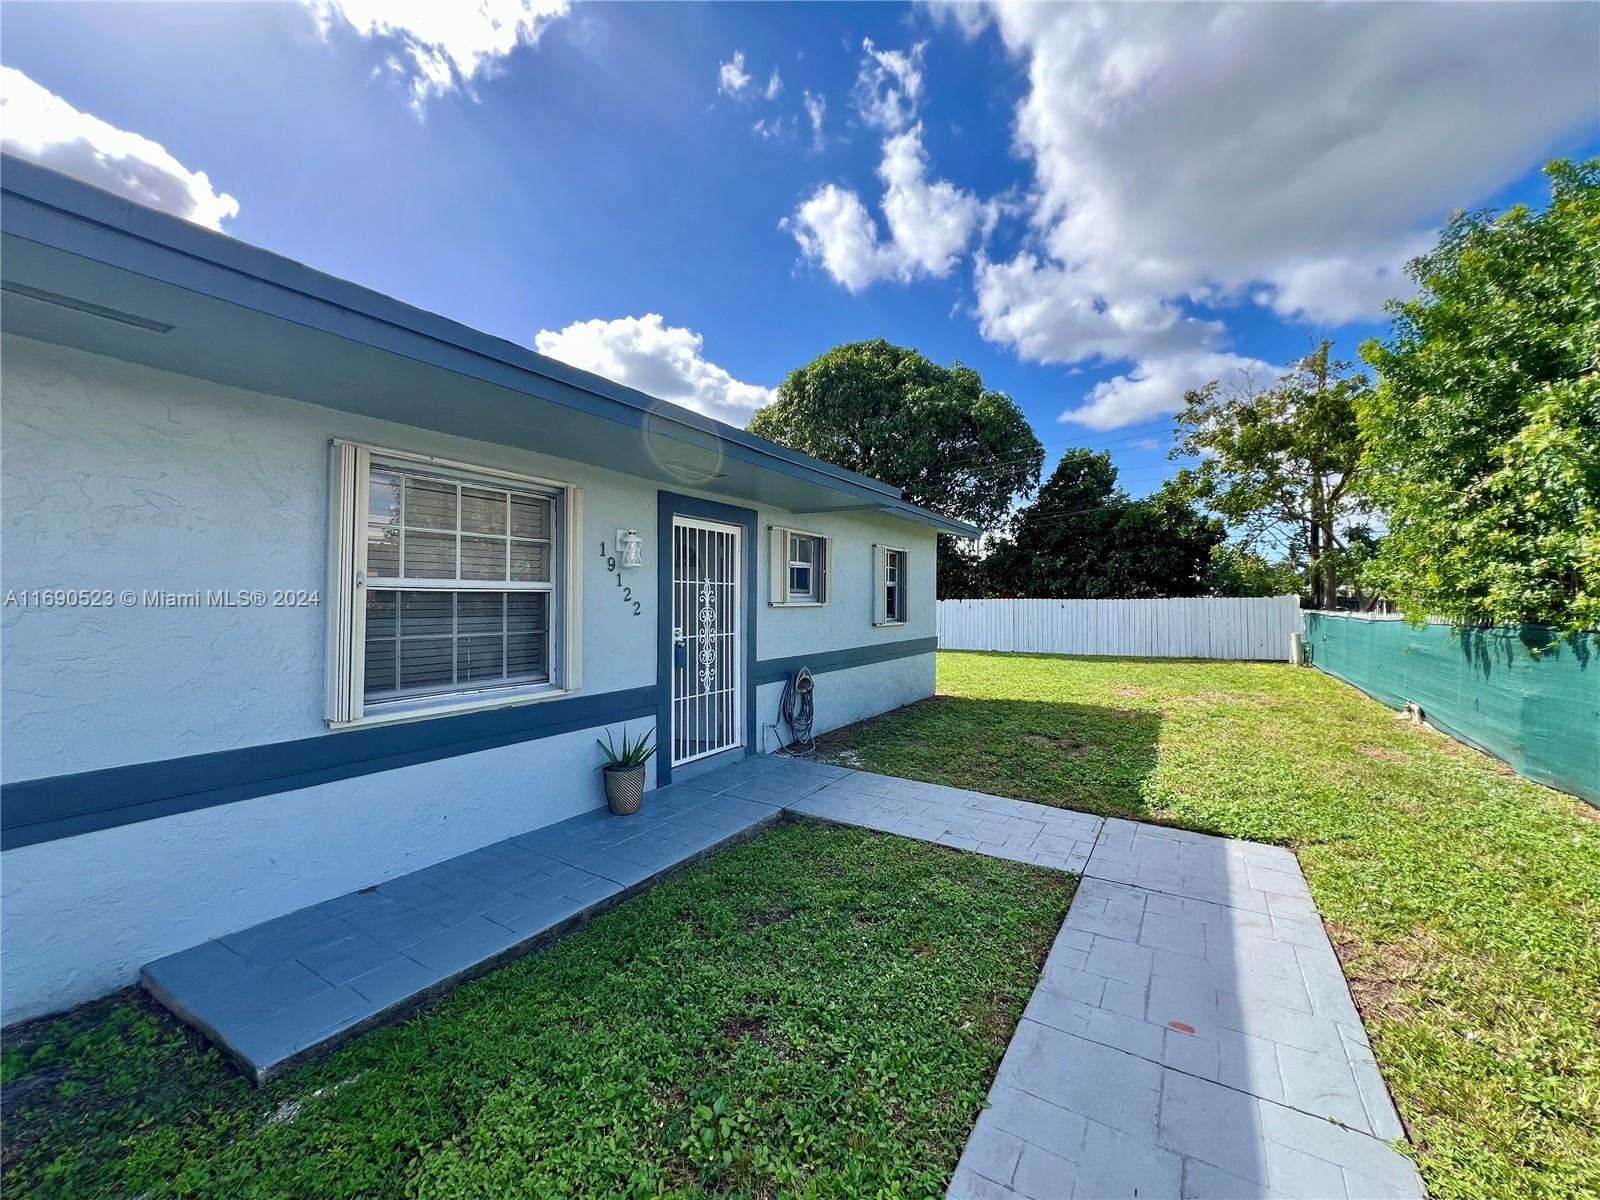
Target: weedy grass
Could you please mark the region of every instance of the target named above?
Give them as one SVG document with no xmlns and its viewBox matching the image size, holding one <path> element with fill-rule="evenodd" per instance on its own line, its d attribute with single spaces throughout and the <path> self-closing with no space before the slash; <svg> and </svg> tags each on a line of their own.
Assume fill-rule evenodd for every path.
<svg viewBox="0 0 1600 1200">
<path fill-rule="evenodd" d="M 866 769 L 1079 809 L 1294 847 L 1338 947 L 1384 1072 L 1413 1137 L 1425 1184 L 1437 1198 L 1600 1196 L 1600 814 L 1583 802 L 1524 781 L 1496 761 L 1437 732 L 1399 720 L 1392 711 L 1323 673 L 1282 665 L 944 652 L 939 658 L 939 697 L 823 738 L 823 752 Z"/>
<path fill-rule="evenodd" d="M 941 1194 L 1073 894 L 1073 877 L 859 830 L 794 824 L 718 855 L 628 902 L 557 945 L 465 986 L 402 1025 L 377 1031 L 258 1092 L 176 1021 L 130 992 L 16 1032 L 3 1053 L 6 1196 L 270 1197 L 659 1195 L 834 1196 Z"/>
</svg>

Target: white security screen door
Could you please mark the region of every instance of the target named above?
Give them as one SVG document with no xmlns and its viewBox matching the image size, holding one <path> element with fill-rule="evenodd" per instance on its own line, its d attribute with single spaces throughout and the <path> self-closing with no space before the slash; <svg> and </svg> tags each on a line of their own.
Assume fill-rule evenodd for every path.
<svg viewBox="0 0 1600 1200">
<path fill-rule="evenodd" d="M 674 517 L 672 551 L 672 765 L 678 765 L 743 744 L 741 691 L 743 686 L 742 567 L 741 531 L 738 526 Z"/>
</svg>

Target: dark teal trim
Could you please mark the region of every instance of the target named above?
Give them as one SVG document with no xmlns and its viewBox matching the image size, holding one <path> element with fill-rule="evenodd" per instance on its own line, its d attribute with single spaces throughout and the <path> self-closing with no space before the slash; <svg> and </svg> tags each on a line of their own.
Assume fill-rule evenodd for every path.
<svg viewBox="0 0 1600 1200">
<path fill-rule="evenodd" d="M 657 689 L 653 686 L 333 733 L 291 741 L 6 784 L 0 788 L 0 850 L 14 848 L 547 737 L 656 714 Z"/>
<path fill-rule="evenodd" d="M 658 659 L 657 782 L 660 787 L 671 782 L 671 673 L 673 660 L 671 576 L 673 516 L 697 518 L 741 526 L 744 535 L 745 597 L 745 638 L 744 691 L 746 756 L 756 753 L 755 698 L 756 674 L 755 648 L 757 636 L 756 571 L 759 547 L 756 539 L 757 511 L 663 490 L 658 492 L 658 534 Z"/>
<path fill-rule="evenodd" d="M 802 667 L 808 668 L 813 675 L 860 666 L 935 653 L 938 647 L 937 637 L 904 640 L 778 659 L 761 660 L 756 664 L 753 677 L 758 685 L 786 680 Z"/>
</svg>

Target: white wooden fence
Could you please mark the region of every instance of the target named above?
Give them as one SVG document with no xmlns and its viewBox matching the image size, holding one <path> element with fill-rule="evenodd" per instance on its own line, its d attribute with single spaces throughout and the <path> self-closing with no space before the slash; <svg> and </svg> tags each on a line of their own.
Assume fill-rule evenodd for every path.
<svg viewBox="0 0 1600 1200">
<path fill-rule="evenodd" d="M 1296 596 L 1263 598 L 1202 598 L 1089 600 L 1005 599 L 981 600 L 941 600 L 938 604 L 938 637 L 940 648 L 1000 651 L 1144 657 L 1288 660 L 1292 634 L 1304 631 L 1300 608 Z"/>
</svg>

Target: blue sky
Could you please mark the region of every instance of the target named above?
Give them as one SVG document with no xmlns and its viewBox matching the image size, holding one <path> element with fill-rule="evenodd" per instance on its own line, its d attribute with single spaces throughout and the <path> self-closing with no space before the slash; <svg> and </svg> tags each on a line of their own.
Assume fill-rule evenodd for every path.
<svg viewBox="0 0 1600 1200">
<path fill-rule="evenodd" d="M 1053 459 L 1069 444 L 1110 448 L 1131 492 L 1147 492 L 1167 473 L 1164 421 L 1188 386 L 1253 363 L 1279 364 L 1328 335 L 1346 355 L 1381 326 L 1381 299 L 1405 288 L 1398 271 L 1452 209 L 1542 199 L 1541 162 L 1600 150 L 1600 7 L 1589 5 L 1132 6 L 610 5 L 570 8 L 495 1 L 428 10 L 350 0 L 341 4 L 5 5 L 5 148 L 125 191 L 333 273 L 739 423 L 787 371 L 840 341 L 879 336 L 971 365 L 1021 404 Z"/>
</svg>

